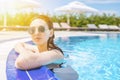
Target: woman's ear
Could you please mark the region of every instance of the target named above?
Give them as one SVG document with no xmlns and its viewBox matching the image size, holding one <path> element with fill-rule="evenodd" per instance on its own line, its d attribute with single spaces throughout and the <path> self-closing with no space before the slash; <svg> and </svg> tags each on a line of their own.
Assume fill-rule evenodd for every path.
<svg viewBox="0 0 120 80">
<path fill-rule="evenodd" d="M 51 29 L 50 32 L 50 37 L 52 37 L 54 33 L 53 29 Z"/>
</svg>

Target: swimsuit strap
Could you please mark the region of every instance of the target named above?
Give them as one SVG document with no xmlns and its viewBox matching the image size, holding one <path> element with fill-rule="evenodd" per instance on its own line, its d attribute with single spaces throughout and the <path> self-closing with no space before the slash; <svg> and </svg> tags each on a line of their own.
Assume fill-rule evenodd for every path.
<svg viewBox="0 0 120 80">
<path fill-rule="evenodd" d="M 59 64 L 52 63 L 47 65 L 46 66 L 52 71 L 56 68 L 61 68 L 63 63 Z"/>
<path fill-rule="evenodd" d="M 51 63 L 52 64 L 48 64 L 47 66 L 49 69 L 60 68 L 63 63 L 59 64 Z"/>
</svg>

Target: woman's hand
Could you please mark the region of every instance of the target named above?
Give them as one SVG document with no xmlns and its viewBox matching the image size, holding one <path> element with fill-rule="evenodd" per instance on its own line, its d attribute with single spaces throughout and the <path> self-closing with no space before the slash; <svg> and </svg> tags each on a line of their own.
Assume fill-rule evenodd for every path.
<svg viewBox="0 0 120 80">
<path fill-rule="evenodd" d="M 17 43 L 14 48 L 16 52 L 20 53 L 25 47 L 24 48 L 24 43 Z"/>
<path fill-rule="evenodd" d="M 34 53 L 39 53 L 38 48 L 34 45 L 29 44 L 25 43 L 23 43 L 23 45 L 25 49 L 30 51 Z"/>
<path fill-rule="evenodd" d="M 39 52 L 36 46 L 31 45 L 26 43 L 17 43 L 14 48 L 16 52 L 18 52 L 20 54 L 26 52 L 24 51 L 29 51 L 35 53 L 39 53 Z"/>
</svg>

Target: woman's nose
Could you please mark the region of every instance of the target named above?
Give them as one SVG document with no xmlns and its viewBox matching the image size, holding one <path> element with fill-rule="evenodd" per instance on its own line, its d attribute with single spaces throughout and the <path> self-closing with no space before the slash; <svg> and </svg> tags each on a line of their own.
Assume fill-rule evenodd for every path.
<svg viewBox="0 0 120 80">
<path fill-rule="evenodd" d="M 39 32 L 37 28 L 36 27 L 34 34 L 38 34 Z"/>
</svg>

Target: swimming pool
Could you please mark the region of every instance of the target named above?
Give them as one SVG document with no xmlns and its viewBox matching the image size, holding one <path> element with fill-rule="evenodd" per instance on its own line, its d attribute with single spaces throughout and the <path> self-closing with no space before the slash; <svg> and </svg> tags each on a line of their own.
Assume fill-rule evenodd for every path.
<svg viewBox="0 0 120 80">
<path fill-rule="evenodd" d="M 120 80 L 120 50 L 119 52 L 120 46 L 120 34 L 105 34 L 107 35 L 102 37 L 98 36 L 86 36 L 68 37 L 59 37 L 55 39 L 56 44 L 64 51 L 64 53 L 69 55 L 69 58 L 66 58 L 66 64 L 68 64 L 70 65 L 78 72 L 79 76 L 79 80 Z"/>
</svg>

